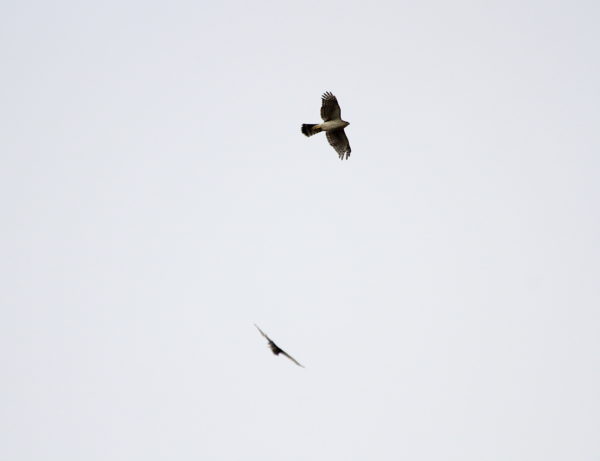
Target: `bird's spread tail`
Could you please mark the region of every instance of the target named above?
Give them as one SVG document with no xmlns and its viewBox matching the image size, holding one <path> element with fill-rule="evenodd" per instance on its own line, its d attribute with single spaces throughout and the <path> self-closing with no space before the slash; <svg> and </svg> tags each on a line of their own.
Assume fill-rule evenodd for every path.
<svg viewBox="0 0 600 461">
<path fill-rule="evenodd" d="M 301 130 L 302 132 L 305 136 L 309 137 L 322 131 L 322 128 L 317 124 L 303 124 Z"/>
</svg>

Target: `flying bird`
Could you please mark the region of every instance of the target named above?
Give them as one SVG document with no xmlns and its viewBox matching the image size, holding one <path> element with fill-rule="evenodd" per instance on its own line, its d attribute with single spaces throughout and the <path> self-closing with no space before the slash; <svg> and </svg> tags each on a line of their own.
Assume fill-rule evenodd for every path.
<svg viewBox="0 0 600 461">
<path fill-rule="evenodd" d="M 283 350 L 276 345 L 255 323 L 255 326 L 262 335 L 263 336 L 267 339 L 268 343 L 268 345 L 271 349 L 273 353 L 273 354 L 277 355 L 282 354 L 288 358 L 292 361 L 297 365 L 304 368 L 304 366 L 297 361 Z"/>
<path fill-rule="evenodd" d="M 336 97 L 330 92 L 325 92 L 322 96 L 321 117 L 324 123 L 316 124 L 303 124 L 301 130 L 303 134 L 309 137 L 322 131 L 326 131 L 326 136 L 329 143 L 335 150 L 338 154 L 340 159 L 349 158 L 351 151 L 349 142 L 343 129 L 350 124 L 341 119 L 341 110 Z"/>
</svg>

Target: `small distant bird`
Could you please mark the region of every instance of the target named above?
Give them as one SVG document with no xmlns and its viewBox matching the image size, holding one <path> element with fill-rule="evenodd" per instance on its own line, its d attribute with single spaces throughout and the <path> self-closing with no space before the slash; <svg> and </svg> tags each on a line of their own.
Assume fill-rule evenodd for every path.
<svg viewBox="0 0 600 461">
<path fill-rule="evenodd" d="M 272 352 L 276 355 L 282 354 L 288 358 L 292 361 L 297 365 L 304 368 L 304 366 L 302 365 L 291 356 L 288 354 L 283 350 L 276 345 L 255 323 L 255 326 L 262 335 L 266 338 L 268 342 L 268 346 L 271 348 Z"/>
<path fill-rule="evenodd" d="M 336 97 L 331 92 L 327 92 L 322 95 L 321 117 L 324 122 L 320 124 L 303 124 L 301 130 L 303 134 L 309 137 L 322 131 L 326 131 L 326 136 L 330 145 L 335 149 L 338 154 L 340 159 L 349 158 L 351 151 L 349 142 L 345 134 L 344 129 L 350 123 L 341 119 L 341 110 Z"/>
</svg>

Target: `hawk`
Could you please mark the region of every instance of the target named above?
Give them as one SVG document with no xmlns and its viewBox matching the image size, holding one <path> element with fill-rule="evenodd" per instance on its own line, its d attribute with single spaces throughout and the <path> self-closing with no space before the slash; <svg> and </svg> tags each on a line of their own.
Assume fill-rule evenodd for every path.
<svg viewBox="0 0 600 461">
<path fill-rule="evenodd" d="M 304 366 L 302 365 L 291 356 L 288 354 L 283 350 L 276 345 L 255 323 L 255 326 L 262 335 L 263 336 L 267 339 L 268 343 L 268 345 L 271 349 L 273 353 L 273 354 L 277 355 L 282 354 L 292 361 L 297 365 L 304 368 Z"/>
<path fill-rule="evenodd" d="M 301 130 L 303 134 L 309 137 L 322 131 L 326 131 L 326 136 L 329 143 L 336 151 L 341 159 L 348 158 L 351 152 L 349 142 L 343 129 L 350 124 L 341 119 L 341 111 L 336 97 L 330 92 L 325 92 L 322 96 L 321 117 L 324 123 L 316 124 L 303 124 Z"/>
</svg>

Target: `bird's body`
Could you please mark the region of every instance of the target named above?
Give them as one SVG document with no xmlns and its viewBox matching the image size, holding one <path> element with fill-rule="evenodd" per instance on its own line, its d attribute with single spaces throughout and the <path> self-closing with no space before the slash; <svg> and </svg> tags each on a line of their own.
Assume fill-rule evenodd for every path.
<svg viewBox="0 0 600 461">
<path fill-rule="evenodd" d="M 276 344 L 271 341 L 268 344 L 271 349 L 273 353 L 273 354 L 278 355 L 281 353 L 282 353 L 282 349 L 279 348 Z"/>
<path fill-rule="evenodd" d="M 301 130 L 303 134 L 309 137 L 322 131 L 325 131 L 329 143 L 336 151 L 341 159 L 348 158 L 351 152 L 349 142 L 345 134 L 344 129 L 350 123 L 341 119 L 341 110 L 335 96 L 330 92 L 325 92 L 322 97 L 321 117 L 324 123 L 316 124 L 303 124 Z"/>
<path fill-rule="evenodd" d="M 338 129 L 342 129 L 349 125 L 349 123 L 342 120 L 332 120 L 330 121 L 326 121 L 322 123 L 319 125 L 322 131 L 330 131 Z"/>
<path fill-rule="evenodd" d="M 268 345 L 272 351 L 275 355 L 283 354 L 285 356 L 297 365 L 304 368 L 304 366 L 297 361 L 291 356 L 288 354 L 282 349 L 277 346 L 255 323 L 255 326 L 261 334 L 263 336 L 267 339 L 268 343 Z"/>
</svg>

